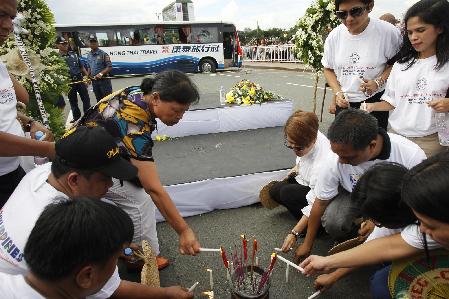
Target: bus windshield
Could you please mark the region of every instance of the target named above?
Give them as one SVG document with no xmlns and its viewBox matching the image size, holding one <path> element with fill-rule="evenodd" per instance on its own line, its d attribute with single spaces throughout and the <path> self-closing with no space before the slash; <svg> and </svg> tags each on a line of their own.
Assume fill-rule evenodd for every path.
<svg viewBox="0 0 449 299">
<path fill-rule="evenodd" d="M 175 69 L 186 72 L 214 72 L 218 69 L 241 66 L 242 53 L 236 29 L 233 24 L 216 22 L 162 22 L 164 23 L 126 25 L 122 24 L 92 25 L 56 25 L 57 34 L 69 40 L 70 49 L 79 53 L 84 59 L 90 51 L 89 44 L 89 36 L 93 35 L 97 38 L 100 49 L 106 52 L 110 56 L 113 68 L 111 75 L 145 74 L 158 72 L 168 69 Z"/>
</svg>

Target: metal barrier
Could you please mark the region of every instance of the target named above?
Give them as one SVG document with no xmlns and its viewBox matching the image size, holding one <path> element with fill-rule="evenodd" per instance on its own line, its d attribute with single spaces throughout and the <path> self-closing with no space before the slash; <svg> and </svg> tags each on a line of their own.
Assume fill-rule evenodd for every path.
<svg viewBox="0 0 449 299">
<path fill-rule="evenodd" d="M 272 62 L 301 62 L 295 56 L 295 44 L 284 44 L 282 45 L 256 46 L 243 46 L 243 59 L 247 61 Z"/>
</svg>

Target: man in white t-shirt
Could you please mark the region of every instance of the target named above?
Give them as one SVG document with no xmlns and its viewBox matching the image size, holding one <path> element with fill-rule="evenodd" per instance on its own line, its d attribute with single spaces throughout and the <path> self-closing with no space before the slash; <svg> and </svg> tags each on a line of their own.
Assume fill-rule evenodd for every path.
<svg viewBox="0 0 449 299">
<path fill-rule="evenodd" d="M 25 174 L 24 170 L 19 166 L 20 160 L 19 156 L 37 156 L 54 157 L 54 143 L 50 142 L 53 138 L 51 132 L 41 124 L 24 115 L 17 112 L 17 95 L 22 94 L 22 97 L 28 97 L 26 91 L 8 72 L 5 65 L 0 60 L 0 164 L 0 208 L 2 207 L 13 191 Z M 17 0 L 2 0 L 0 3 L 0 47 L 4 44 L 13 28 L 12 21 L 17 12 Z M 24 137 L 24 132 L 18 120 L 24 125 L 26 130 L 30 132 L 33 138 L 35 132 L 42 131 L 45 135 L 44 141 L 38 141 Z"/>
<path fill-rule="evenodd" d="M 379 128 L 378 123 L 375 117 L 363 111 L 356 109 L 350 109 L 341 112 L 330 126 L 328 135 L 332 150 L 335 154 L 330 157 L 320 172 L 315 189 L 316 198 L 313 204 L 310 214 L 307 234 L 302 245 L 296 250 L 296 257 L 301 258 L 309 255 L 312 249 L 316 234 L 321 223 L 329 234 L 336 240 L 345 240 L 358 231 L 353 221 L 360 216 L 360 209 L 357 203 L 350 200 L 350 193 L 363 173 L 373 165 L 382 161 L 399 163 L 409 169 L 427 158 L 422 150 L 414 143 L 399 135 L 386 133 L 383 129 Z"/>
<path fill-rule="evenodd" d="M 59 298 L 58 294 L 70 294 L 71 298 L 84 298 L 99 291 L 115 271 L 119 256 L 123 248 L 129 245 L 133 237 L 133 224 L 129 216 L 122 210 L 116 206 L 99 200 L 84 198 L 79 198 L 72 200 L 67 200 L 63 197 L 59 202 L 47 206 L 37 220 L 30 234 L 24 250 L 24 256 L 30 271 L 26 276 L 18 275 L 0 274 L 0 293 L 2 298 L 12 299 L 33 298 Z M 58 244 L 55 246 L 56 239 Z"/>
<path fill-rule="evenodd" d="M 117 146 L 113 138 L 102 127 L 79 127 L 69 131 L 55 144 L 56 158 L 52 164 L 48 163 L 31 171 L 25 176 L 0 212 L 0 272 L 12 274 L 25 274 L 28 268 L 23 258 L 24 247 L 39 215 L 47 205 L 64 198 L 68 199 L 82 196 L 97 199 L 101 199 L 112 184 L 112 177 L 123 180 L 131 179 L 137 175 L 137 170 L 132 164 L 121 157 Z M 180 288 L 172 289 L 149 288 L 149 287 L 127 281 L 121 281 L 116 271 L 101 290 L 91 298 L 108 298 L 112 295 L 119 295 L 125 298 L 135 298 L 144 294 L 152 298 L 162 293 L 171 294 L 160 298 L 191 298 L 190 294 Z"/>
</svg>

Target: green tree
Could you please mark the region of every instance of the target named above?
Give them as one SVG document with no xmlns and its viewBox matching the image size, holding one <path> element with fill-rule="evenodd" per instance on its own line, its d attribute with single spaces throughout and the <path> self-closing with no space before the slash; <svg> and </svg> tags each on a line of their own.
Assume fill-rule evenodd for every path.
<svg viewBox="0 0 449 299">
<path fill-rule="evenodd" d="M 62 111 L 58 108 L 53 106 L 60 94 L 69 90 L 68 82 L 69 84 L 68 69 L 64 61 L 54 49 L 54 44 L 56 33 L 54 26 L 54 17 L 44 0 L 20 0 L 18 4 L 18 12 L 23 14 L 24 20 L 21 26 L 29 32 L 29 34 L 20 34 L 38 79 L 41 93 L 45 108 L 48 114 L 50 127 L 56 137 L 62 136 L 64 129 L 64 119 Z M 37 104 L 28 69 L 20 56 L 14 37 L 12 35 L 4 46 L 0 48 L 0 56 L 7 66 L 9 71 L 26 87 L 30 95 L 30 103 L 27 108 L 29 114 L 36 119 L 42 120 Z"/>
</svg>

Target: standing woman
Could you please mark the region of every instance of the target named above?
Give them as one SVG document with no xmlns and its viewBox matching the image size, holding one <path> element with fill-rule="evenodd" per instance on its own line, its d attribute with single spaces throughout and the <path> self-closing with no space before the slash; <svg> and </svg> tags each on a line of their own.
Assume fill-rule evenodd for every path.
<svg viewBox="0 0 449 299">
<path fill-rule="evenodd" d="M 156 229 L 155 210 L 155 205 L 167 221 L 179 235 L 179 247 L 180 253 L 194 255 L 199 252 L 199 244 L 194 233 L 181 216 L 169 195 L 161 184 L 152 152 L 153 142 L 150 135 L 156 128 L 156 118 L 168 126 L 177 125 L 191 104 L 199 100 L 199 94 L 196 87 L 185 74 L 178 71 L 166 71 L 158 74 L 153 78 L 145 78 L 142 82 L 140 88 L 136 86 L 123 89 L 105 98 L 90 109 L 82 118 L 78 125 L 102 125 L 116 140 L 122 155 L 138 168 L 138 177 L 130 181 L 121 182 L 114 179 L 113 184 L 106 197 L 127 212 L 133 221 L 135 233 L 133 242 L 139 244 L 144 239 L 149 241 L 154 251 L 159 255 L 159 247 Z M 168 260 L 160 257 L 158 261 L 160 268 L 168 265 Z"/>
<path fill-rule="evenodd" d="M 392 111 L 389 119 L 389 123 L 393 132 L 408 138 L 418 144 L 424 151 L 428 157 L 445 149 L 439 144 L 435 119 L 435 112 L 449 112 L 449 99 L 445 98 L 449 85 L 449 4 L 447 0 L 422 0 L 413 5 L 407 12 L 404 19 L 405 27 L 403 44 L 399 53 L 399 60 L 394 64 L 386 90 L 381 102 L 366 105 L 366 111 Z"/>
<path fill-rule="evenodd" d="M 368 17 L 374 6 L 374 0 L 335 0 L 336 15 L 343 22 L 331 32 L 326 40 L 322 62 L 326 79 L 333 91 L 335 96 L 329 109 L 331 113 L 339 113 L 342 109 L 353 108 L 359 108 L 362 102 L 378 102 L 384 91 L 384 86 L 389 76 L 392 67 L 387 63 L 398 52 L 401 41 L 400 31 L 394 26 L 386 22 Z M 388 112 L 377 112 L 373 115 L 378 119 L 380 127 L 386 129 L 388 124 Z"/>
</svg>

